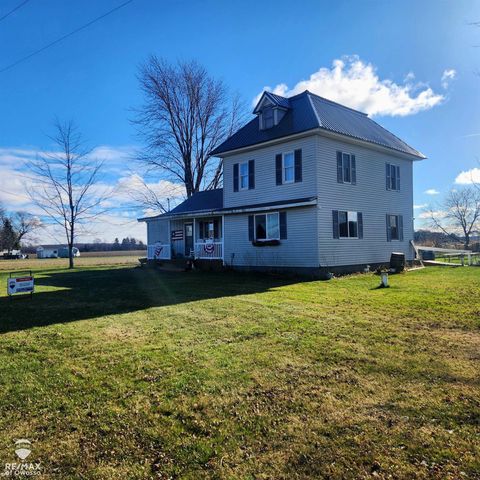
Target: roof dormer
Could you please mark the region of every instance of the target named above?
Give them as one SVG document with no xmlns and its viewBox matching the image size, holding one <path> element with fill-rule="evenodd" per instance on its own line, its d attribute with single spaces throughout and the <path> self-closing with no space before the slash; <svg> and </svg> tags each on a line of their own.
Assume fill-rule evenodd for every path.
<svg viewBox="0 0 480 480">
<path fill-rule="evenodd" d="M 289 102 L 287 98 L 264 91 L 253 112 L 255 114 L 259 116 L 259 126 L 260 130 L 266 130 L 278 125 L 281 120 L 289 108 Z"/>
</svg>

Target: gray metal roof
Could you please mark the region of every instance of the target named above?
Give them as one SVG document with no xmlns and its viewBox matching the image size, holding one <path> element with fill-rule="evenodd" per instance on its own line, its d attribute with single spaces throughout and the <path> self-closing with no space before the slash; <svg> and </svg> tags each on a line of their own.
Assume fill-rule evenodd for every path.
<svg viewBox="0 0 480 480">
<path fill-rule="evenodd" d="M 278 125 L 266 130 L 260 130 L 258 116 L 241 128 L 212 152 L 213 155 L 220 155 L 229 151 L 259 144 L 276 139 L 318 128 L 360 140 L 375 144 L 422 159 L 426 157 L 371 119 L 364 113 L 352 109 L 309 92 L 309 90 L 289 98 L 282 97 L 269 93 L 268 95 L 276 104 L 289 109 Z"/>
<path fill-rule="evenodd" d="M 188 213 L 193 213 L 210 212 L 214 210 L 219 210 L 223 208 L 223 189 L 214 189 L 212 190 L 208 190 L 195 193 L 177 206 L 169 212 L 151 217 L 140 218 L 139 221 L 144 220 L 163 217 L 167 217 L 181 215 Z"/>
</svg>

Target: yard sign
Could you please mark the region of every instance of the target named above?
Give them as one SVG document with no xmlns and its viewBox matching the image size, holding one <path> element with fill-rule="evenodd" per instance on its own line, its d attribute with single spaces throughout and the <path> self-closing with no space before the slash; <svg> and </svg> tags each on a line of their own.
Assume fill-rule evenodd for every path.
<svg viewBox="0 0 480 480">
<path fill-rule="evenodd" d="M 34 278 L 30 270 L 29 275 L 18 277 L 13 277 L 14 272 L 11 272 L 9 277 L 7 280 L 7 292 L 9 296 L 21 293 L 30 293 L 30 295 L 33 295 L 34 289 Z"/>
</svg>

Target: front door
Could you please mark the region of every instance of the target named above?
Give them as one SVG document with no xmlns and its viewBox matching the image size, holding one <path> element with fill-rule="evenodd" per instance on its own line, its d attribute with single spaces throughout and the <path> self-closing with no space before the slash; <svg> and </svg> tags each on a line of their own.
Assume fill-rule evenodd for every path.
<svg viewBox="0 0 480 480">
<path fill-rule="evenodd" d="M 192 251 L 194 246 L 193 237 L 193 224 L 191 223 L 186 223 L 184 224 L 185 242 L 185 256 L 190 256 L 191 252 Z"/>
</svg>

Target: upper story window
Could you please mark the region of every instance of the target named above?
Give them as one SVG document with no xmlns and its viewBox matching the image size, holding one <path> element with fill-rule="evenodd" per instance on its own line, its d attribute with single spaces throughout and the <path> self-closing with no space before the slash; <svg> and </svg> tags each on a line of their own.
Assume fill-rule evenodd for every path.
<svg viewBox="0 0 480 480">
<path fill-rule="evenodd" d="M 268 129 L 273 127 L 274 125 L 274 112 L 273 108 L 269 107 L 267 107 L 262 111 L 263 129 Z"/>
<path fill-rule="evenodd" d="M 284 184 L 302 182 L 302 149 L 297 149 L 296 151 L 276 154 L 275 159 L 275 167 L 276 185 L 280 185 Z"/>
<path fill-rule="evenodd" d="M 233 166 L 233 191 L 237 192 L 240 190 L 250 190 L 255 188 L 255 160 L 250 160 L 245 162 L 239 163 L 235 163 Z"/>
<path fill-rule="evenodd" d="M 289 152 L 284 154 L 283 153 L 282 175 L 283 179 L 283 183 L 291 183 L 295 181 L 295 161 L 293 152 Z"/>
<path fill-rule="evenodd" d="M 400 191 L 400 167 L 386 162 L 386 190 L 395 190 Z"/>
<path fill-rule="evenodd" d="M 338 151 L 337 152 L 337 182 L 340 183 L 356 184 L 356 162 L 355 155 Z"/>
<path fill-rule="evenodd" d="M 248 162 L 245 162 L 240 164 L 240 188 L 241 190 L 245 190 L 249 188 L 249 166 Z"/>
</svg>

